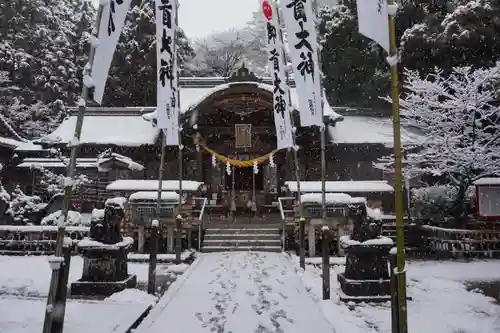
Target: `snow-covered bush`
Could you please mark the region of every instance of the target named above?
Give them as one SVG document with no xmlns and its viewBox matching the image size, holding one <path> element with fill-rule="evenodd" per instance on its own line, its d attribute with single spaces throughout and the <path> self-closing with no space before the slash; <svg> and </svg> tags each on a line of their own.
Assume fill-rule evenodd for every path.
<svg viewBox="0 0 500 333">
<path fill-rule="evenodd" d="M 434 185 L 426 187 L 412 189 L 412 200 L 411 207 L 413 216 L 427 223 L 436 224 L 447 223 L 452 218 L 455 201 L 459 189 L 457 187 L 449 185 Z M 470 186 L 467 192 L 465 202 L 466 207 L 465 211 L 468 213 L 474 204 L 474 187 Z"/>
<path fill-rule="evenodd" d="M 34 164 L 33 168 L 41 173 L 41 178 L 39 182 L 52 197 L 53 194 L 62 193 L 64 190 L 65 184 L 71 183 L 73 187 L 73 191 L 78 191 L 85 185 L 92 183 L 92 181 L 85 175 L 81 174 L 75 176 L 71 182 L 67 182 L 65 174 L 57 174 L 50 170 L 39 165 Z M 60 150 L 54 148 L 50 149 L 50 154 L 59 160 L 67 166 L 69 163 L 69 159 L 64 156 Z"/>
<path fill-rule="evenodd" d="M 9 204 L 9 207 L 6 212 L 11 217 L 14 224 L 27 224 L 32 222 L 30 217 L 39 212 L 46 206 L 46 202 L 44 204 L 39 196 L 28 196 L 21 190 L 19 186 L 17 186 L 12 193 L 11 198 L 12 199 Z"/>
<path fill-rule="evenodd" d="M 63 217 L 61 209 L 57 211 L 48 215 L 42 219 L 41 224 L 42 225 L 58 225 L 60 221 Z M 78 226 L 83 224 L 83 220 L 82 216 L 79 212 L 73 211 L 69 211 L 66 226 Z"/>
</svg>

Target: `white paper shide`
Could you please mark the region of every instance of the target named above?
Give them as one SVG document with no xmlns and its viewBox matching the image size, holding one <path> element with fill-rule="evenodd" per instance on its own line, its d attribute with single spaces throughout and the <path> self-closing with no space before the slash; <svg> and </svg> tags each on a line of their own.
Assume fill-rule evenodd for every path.
<svg viewBox="0 0 500 333">
<path fill-rule="evenodd" d="M 301 124 L 302 127 L 313 126 L 322 126 L 321 84 L 321 80 L 317 49 L 317 34 L 315 28 L 315 17 L 312 5 L 312 0 L 281 0 L 280 3 L 284 21 L 286 28 L 291 60 L 293 67 L 296 89 L 298 93 Z"/>
<path fill-rule="evenodd" d="M 176 54 L 175 39 L 176 26 L 177 0 L 156 0 L 156 20 L 157 54 L 157 115 L 158 126 L 163 132 L 165 136 L 167 146 L 179 146 L 179 122 L 178 118 L 179 114 L 177 60 Z"/>
<path fill-rule="evenodd" d="M 389 25 L 387 0 L 357 0 L 358 28 L 360 33 L 376 42 L 389 53 L 390 51 Z"/>
<path fill-rule="evenodd" d="M 124 25 L 126 16 L 132 0 L 110 0 L 103 5 L 102 14 L 99 24 L 98 39 L 98 43 L 94 43 L 96 46 L 94 59 L 91 70 L 92 83 L 94 88 L 93 97 L 94 100 L 101 105 L 110 66 L 116 47 L 119 38 Z"/>
<path fill-rule="evenodd" d="M 273 108 L 277 139 L 277 149 L 293 147 L 293 141 L 289 100 L 290 94 L 289 87 L 286 82 L 284 49 L 283 44 L 281 30 L 278 20 L 277 10 L 275 6 L 270 4 L 267 0 L 263 0 L 262 3 L 263 12 L 267 22 L 267 38 L 268 46 L 269 66 L 273 84 Z"/>
</svg>

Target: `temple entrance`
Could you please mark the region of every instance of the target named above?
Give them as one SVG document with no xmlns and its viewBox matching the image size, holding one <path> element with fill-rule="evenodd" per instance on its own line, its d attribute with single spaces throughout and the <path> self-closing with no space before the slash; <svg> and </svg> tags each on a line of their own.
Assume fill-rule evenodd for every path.
<svg viewBox="0 0 500 333">
<path fill-rule="evenodd" d="M 264 191 L 264 178 L 262 174 L 262 169 L 263 168 L 259 167 L 259 173 L 254 175 L 254 171 L 253 167 L 241 167 L 233 169 L 234 175 L 234 187 L 235 191 L 253 191 L 253 178 L 255 175 L 255 191 Z M 225 172 L 226 182 L 226 190 L 230 191 L 232 189 L 233 175 L 229 175 Z"/>
</svg>

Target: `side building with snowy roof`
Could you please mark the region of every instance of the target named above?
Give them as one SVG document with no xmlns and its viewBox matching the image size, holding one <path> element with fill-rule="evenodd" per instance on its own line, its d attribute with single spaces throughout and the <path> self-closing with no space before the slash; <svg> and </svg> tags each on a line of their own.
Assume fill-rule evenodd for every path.
<svg viewBox="0 0 500 333">
<path fill-rule="evenodd" d="M 182 117 L 184 154 L 183 179 L 205 183 L 209 191 L 220 193 L 219 197 L 230 191 L 233 185 L 240 200 L 236 203 L 244 205 L 251 194 L 253 185 L 253 167 L 235 169 L 234 176 L 227 174 L 225 165 L 218 163 L 213 165 L 212 157 L 202 149 L 197 149 L 193 139 L 196 135 L 202 138 L 207 147 L 227 157 L 240 160 L 249 160 L 266 154 L 276 149 L 276 137 L 272 110 L 273 100 L 272 83 L 270 78 L 258 78 L 243 66 L 230 77 L 195 78 L 181 78 L 180 100 Z M 106 198 L 106 185 L 118 179 L 158 179 L 161 132 L 156 125 L 156 107 L 99 107 L 89 107 L 85 115 L 80 143 L 80 158 L 77 164 L 79 171 L 96 180 L 91 184 L 96 202 Z M 373 162 L 380 157 L 390 155 L 392 148 L 392 124 L 389 114 L 378 111 L 331 107 L 325 99 L 324 121 L 328 129 L 327 152 L 327 180 L 383 180 L 384 176 L 381 171 L 373 167 Z M 273 156 L 275 167 L 266 163 L 260 166 L 255 178 L 255 188 L 260 202 L 274 201 L 286 182 L 294 180 L 294 164 L 288 151 L 279 151 Z M 317 181 L 321 179 L 319 134 L 317 128 L 300 128 L 296 131 L 301 178 L 305 181 Z M 35 142 L 47 149 L 53 147 L 61 148 L 69 156 L 68 144 L 72 139 L 77 117 L 75 108 L 55 131 Z M 107 149 L 129 158 L 144 168 L 117 167 L 98 170 L 98 155 Z M 176 147 L 168 147 L 164 172 L 164 180 L 178 180 L 179 166 Z M 32 158 L 23 161 L 18 167 L 26 170 L 38 165 L 64 172 L 65 165 L 53 159 Z M 402 128 L 402 140 L 418 143 L 421 137 L 410 129 Z M 292 81 L 291 100 L 294 107 L 298 105 L 298 95 Z M 293 113 L 295 124 L 300 124 L 299 112 L 295 109 Z"/>
</svg>

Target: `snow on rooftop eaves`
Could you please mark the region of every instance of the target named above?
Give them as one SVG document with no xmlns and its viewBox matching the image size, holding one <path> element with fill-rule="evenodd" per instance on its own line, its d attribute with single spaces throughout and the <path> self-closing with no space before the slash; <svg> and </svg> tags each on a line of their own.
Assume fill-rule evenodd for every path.
<svg viewBox="0 0 500 333">
<path fill-rule="evenodd" d="M 344 205 L 355 204 L 361 204 L 366 203 L 366 198 L 354 197 L 354 198 L 347 194 L 343 193 L 325 193 L 325 203 L 330 204 L 340 204 Z M 302 195 L 301 196 L 301 203 L 322 203 L 322 193 L 307 193 Z"/>
<path fill-rule="evenodd" d="M 16 167 L 21 168 L 67 168 L 67 166 L 64 162 L 59 159 L 55 158 L 26 158 Z M 97 168 L 97 158 L 77 158 L 77 168 Z"/>
<path fill-rule="evenodd" d="M 394 192 L 394 188 L 387 183 L 387 181 L 325 181 L 326 192 L 335 193 L 360 193 L 383 192 Z M 300 185 L 302 193 L 312 192 L 317 193 L 322 191 L 322 181 L 301 181 Z M 285 184 L 291 192 L 297 192 L 297 181 L 286 181 Z"/>
<path fill-rule="evenodd" d="M 158 191 L 158 180 L 116 180 L 108 185 L 106 188 L 107 191 Z M 183 191 L 190 192 L 194 192 L 198 190 L 203 183 L 195 181 L 183 180 L 182 183 Z M 166 180 L 162 182 L 162 191 L 179 191 L 179 180 Z"/>
<path fill-rule="evenodd" d="M 9 148 L 13 149 L 17 151 L 35 151 L 42 150 L 42 147 L 33 143 L 30 141 L 19 141 L 15 139 L 3 137 L 0 137 L 0 146 L 5 146 Z"/>
<path fill-rule="evenodd" d="M 328 126 L 328 133 L 332 143 L 343 144 L 383 144 L 391 148 L 393 144 L 393 124 L 391 118 L 380 118 L 360 116 L 344 116 L 343 121 L 335 124 L 335 126 Z M 401 125 L 401 139 L 403 143 L 412 144 L 421 144 L 425 139 L 423 135 L 411 130 L 407 127 Z"/>
<path fill-rule="evenodd" d="M 128 169 L 132 171 L 144 171 L 144 166 L 134 161 L 130 158 L 121 154 L 113 153 L 107 151 L 101 155 L 97 160 L 97 167 L 100 172 L 106 172 L 110 170 L 110 167 L 104 166 L 108 163 L 115 161 L 119 162 L 127 166 Z"/>
<path fill-rule="evenodd" d="M 226 83 L 211 87 L 180 87 L 180 96 L 181 112 L 185 113 L 195 109 L 197 107 L 207 99 L 218 93 L 236 86 L 247 85 L 255 86 L 267 92 L 272 93 L 273 89 L 272 85 L 263 83 L 249 82 L 235 82 L 231 83 Z M 342 116 L 336 113 L 325 98 L 324 101 L 324 115 L 329 116 L 335 120 L 341 120 Z M 290 88 L 290 93 L 293 107 L 297 109 L 298 107 L 298 96 L 296 88 Z M 156 111 L 143 115 L 144 119 L 149 120 L 156 119 Z"/>
<path fill-rule="evenodd" d="M 93 115 L 85 116 L 80 141 L 81 144 L 115 145 L 119 146 L 138 147 L 144 145 L 152 145 L 156 142 L 159 135 L 159 130 L 154 127 L 152 123 L 145 120 L 140 115 L 132 114 L 130 115 L 124 114 L 120 116 L 106 114 L 106 112 L 103 112 L 99 115 Z M 67 143 L 72 140 L 74 133 L 77 117 L 73 115 L 63 121 L 55 131 L 39 140 L 40 143 L 50 143 L 54 144 L 61 143 Z"/>
<path fill-rule="evenodd" d="M 485 178 L 481 178 L 473 182 L 473 185 L 479 186 L 484 185 L 496 185 L 494 186 L 500 185 L 500 177 L 483 177 Z"/>
<path fill-rule="evenodd" d="M 158 199 L 158 192 L 154 191 L 141 191 L 133 193 L 129 196 L 129 200 L 130 202 L 137 201 L 154 201 Z M 162 192 L 161 195 L 161 200 L 164 201 L 171 201 L 178 202 L 179 200 L 179 194 L 176 192 L 170 191 L 166 191 L 168 192 Z"/>
</svg>

